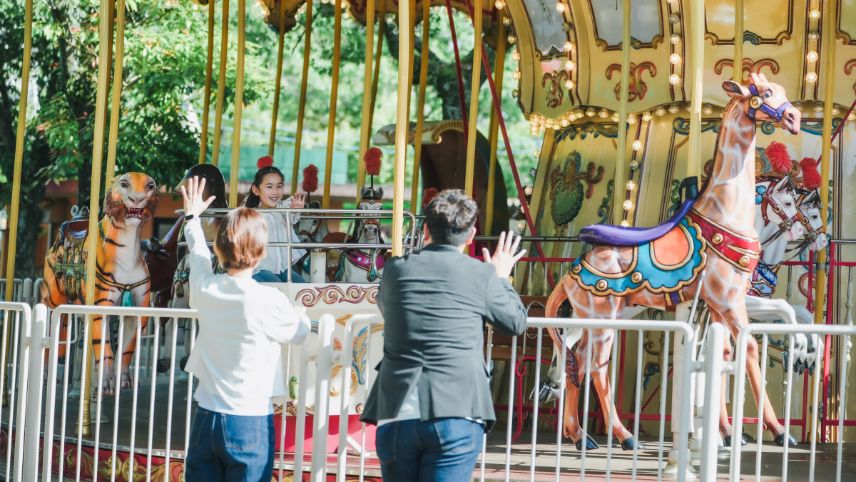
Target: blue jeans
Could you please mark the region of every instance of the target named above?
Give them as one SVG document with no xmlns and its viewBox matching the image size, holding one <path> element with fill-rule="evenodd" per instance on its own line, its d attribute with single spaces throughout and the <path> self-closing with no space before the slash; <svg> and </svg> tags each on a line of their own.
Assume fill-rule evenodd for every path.
<svg viewBox="0 0 856 482">
<path fill-rule="evenodd" d="M 385 482 L 456 482 L 472 480 L 475 465 L 482 448 L 484 429 L 481 424 L 461 418 L 442 418 L 423 422 L 417 419 L 387 423 L 378 428 L 376 435 L 376 443 L 377 455 L 381 462 L 382 477 Z"/>
<path fill-rule="evenodd" d="M 189 482 L 271 482 L 274 459 L 274 430 L 273 415 L 257 416 L 245 416 L 221 414 L 198 407 L 193 419 L 189 444 L 185 462 L 184 481 Z"/>
<path fill-rule="evenodd" d="M 273 283 L 285 283 L 288 279 L 288 272 L 283 272 L 278 274 L 265 270 L 261 270 L 254 274 L 252 278 L 258 282 Z M 293 270 L 291 272 L 291 282 L 302 283 L 307 281 Z"/>
</svg>

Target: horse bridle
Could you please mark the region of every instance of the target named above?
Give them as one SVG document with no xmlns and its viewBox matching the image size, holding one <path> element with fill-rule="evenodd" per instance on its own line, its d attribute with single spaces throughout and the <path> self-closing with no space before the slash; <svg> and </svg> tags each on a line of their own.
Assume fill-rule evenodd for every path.
<svg viewBox="0 0 856 482">
<path fill-rule="evenodd" d="M 767 212 L 768 207 L 782 219 L 778 224 L 776 231 L 766 239 L 761 242 L 762 246 L 766 245 L 790 230 L 796 221 L 806 226 L 809 222 L 797 205 L 796 213 L 790 217 L 785 217 L 784 208 L 773 198 L 772 193 L 776 191 L 775 187 L 777 183 L 774 182 L 774 188 L 766 190 L 762 196 L 761 205 L 761 213 L 765 224 L 771 224 Z"/>
<path fill-rule="evenodd" d="M 775 109 L 765 103 L 763 98 L 754 84 L 749 84 L 748 88 L 750 92 L 751 96 L 748 103 L 749 107 L 747 114 L 750 120 L 755 121 L 756 113 L 759 109 L 778 122 L 781 121 L 785 111 L 792 107 L 792 104 L 787 100 Z"/>
</svg>

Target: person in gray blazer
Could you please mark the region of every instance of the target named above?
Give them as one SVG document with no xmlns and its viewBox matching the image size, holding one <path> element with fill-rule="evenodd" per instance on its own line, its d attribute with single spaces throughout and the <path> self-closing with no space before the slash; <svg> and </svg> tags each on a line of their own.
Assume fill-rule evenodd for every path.
<svg viewBox="0 0 856 482">
<path fill-rule="evenodd" d="M 420 252 L 393 258 L 386 263 L 377 303 L 384 318 L 384 353 L 361 419 L 377 426 L 376 445 L 384 481 L 470 481 L 486 433 L 496 421 L 484 357 L 483 323 L 490 323 L 497 331 L 520 336 L 525 330 L 527 314 L 518 294 L 507 280 L 514 266 L 526 251 L 518 251 L 520 239 L 503 233 L 493 255 L 483 249 L 485 263 L 464 253 L 473 240 L 478 209 L 476 202 L 460 190 L 447 190 L 438 194 L 425 209 L 425 246 Z"/>
</svg>

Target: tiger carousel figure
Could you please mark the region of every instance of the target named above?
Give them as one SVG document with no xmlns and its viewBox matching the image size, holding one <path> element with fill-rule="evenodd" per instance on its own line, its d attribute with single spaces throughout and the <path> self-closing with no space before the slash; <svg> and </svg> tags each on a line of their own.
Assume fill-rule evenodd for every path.
<svg viewBox="0 0 856 482">
<path fill-rule="evenodd" d="M 86 299 L 85 284 L 86 245 L 90 236 L 97 236 L 95 293 L 93 299 L 96 306 L 150 306 L 150 272 L 144 260 L 141 245 L 141 227 L 152 218 L 158 203 L 158 186 L 150 176 L 139 172 L 130 172 L 115 177 L 106 193 L 103 206 L 103 216 L 97 226 L 97 231 L 91 228 L 81 212 L 70 221 L 63 223 L 46 257 L 41 301 L 52 309 L 63 304 L 84 304 Z M 96 373 L 100 362 L 104 361 L 101 384 L 102 393 L 109 396 L 115 392 L 114 351 L 111 346 L 109 324 L 102 322 L 102 316 L 96 315 L 91 318 L 91 336 Z M 129 367 L 136 347 L 135 317 L 125 317 L 124 339 L 117 342 L 121 345 L 121 389 L 131 389 L 132 383 Z M 60 344 L 59 352 L 60 360 L 65 358 L 65 344 Z M 64 342 L 69 333 L 64 327 L 60 332 Z M 143 316 L 141 323 L 144 331 L 148 320 Z"/>
</svg>

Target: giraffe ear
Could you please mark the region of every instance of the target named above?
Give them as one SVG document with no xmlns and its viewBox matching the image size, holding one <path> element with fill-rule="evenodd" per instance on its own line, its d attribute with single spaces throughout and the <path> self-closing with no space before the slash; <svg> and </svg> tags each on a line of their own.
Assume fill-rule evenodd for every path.
<svg viewBox="0 0 856 482">
<path fill-rule="evenodd" d="M 740 84 L 731 80 L 727 80 L 723 82 L 722 86 L 725 91 L 729 97 L 748 97 L 750 94 L 748 89 Z"/>
</svg>

